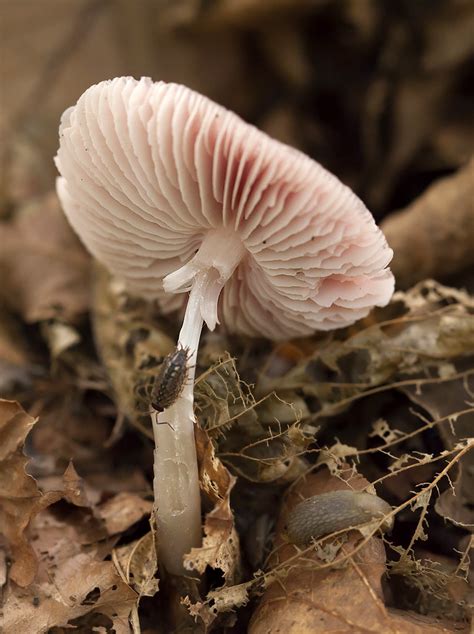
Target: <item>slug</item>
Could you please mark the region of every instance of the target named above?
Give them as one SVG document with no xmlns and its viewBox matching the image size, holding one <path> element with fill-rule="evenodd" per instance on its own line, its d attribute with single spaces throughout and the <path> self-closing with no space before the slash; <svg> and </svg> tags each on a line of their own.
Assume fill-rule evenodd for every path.
<svg viewBox="0 0 474 634">
<path fill-rule="evenodd" d="M 287 524 L 287 533 L 289 541 L 298 545 L 307 545 L 313 538 L 317 538 L 343 529 L 347 529 L 368 522 L 373 519 L 380 518 L 389 513 L 393 508 L 382 499 L 376 496 L 365 492 L 349 490 L 337 490 L 313 496 L 298 504 L 289 514 Z M 387 529 L 391 528 L 391 520 L 388 520 L 383 528 Z"/>
</svg>

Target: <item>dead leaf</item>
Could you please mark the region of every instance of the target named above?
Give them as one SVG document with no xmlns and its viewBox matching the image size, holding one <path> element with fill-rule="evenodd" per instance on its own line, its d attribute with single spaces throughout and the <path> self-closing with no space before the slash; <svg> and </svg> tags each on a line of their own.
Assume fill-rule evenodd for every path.
<svg viewBox="0 0 474 634">
<path fill-rule="evenodd" d="M 42 494 L 33 478 L 26 473 L 25 469 L 28 459 L 23 452 L 25 439 L 37 420 L 27 414 L 17 402 L 0 400 L 0 531 L 6 538 L 13 562 L 10 571 L 10 578 L 23 587 L 29 585 L 34 578 L 37 570 L 37 562 L 35 554 L 25 534 L 27 528 L 32 518 L 41 510 L 60 497 L 57 493 Z"/>
<path fill-rule="evenodd" d="M 156 545 L 154 537 L 154 533 L 150 531 L 141 538 L 124 546 L 115 549 L 113 553 L 113 561 L 122 578 L 138 593 L 138 602 L 142 596 L 154 596 L 158 591 L 159 585 L 159 581 L 157 577 L 158 566 Z"/>
<path fill-rule="evenodd" d="M 63 498 L 76 506 L 84 507 L 88 508 L 92 506 L 92 504 L 85 491 L 84 483 L 82 479 L 78 474 L 71 460 L 62 478 L 62 484 L 61 489 Z"/>
<path fill-rule="evenodd" d="M 387 391 L 397 386 L 400 381 L 408 379 L 417 385 L 417 376 L 421 379 L 435 375 L 432 379 L 434 386 L 450 379 L 445 373 L 446 363 L 452 359 L 474 355 L 474 302 L 467 293 L 443 286 L 432 280 L 426 280 L 406 292 L 397 292 L 388 308 L 374 313 L 368 323 L 361 322 L 351 330 L 320 344 L 309 360 L 305 359 L 299 362 L 282 377 L 266 378 L 265 384 L 268 390 L 301 389 L 308 396 L 317 397 L 322 407 L 309 418 L 313 424 L 318 419 L 339 414 L 360 398 L 381 391 Z"/>
<path fill-rule="evenodd" d="M 240 557 L 239 538 L 234 526 L 233 514 L 230 507 L 229 497 L 228 496 L 206 515 L 203 542 L 201 548 L 193 548 L 189 554 L 185 556 L 185 567 L 189 570 L 203 574 L 208 566 L 222 571 L 225 580 L 228 585 L 233 585 L 240 574 Z"/>
<path fill-rule="evenodd" d="M 93 301 L 92 312 L 97 348 L 110 378 L 119 411 L 124 413 L 132 423 L 146 435 L 152 438 L 152 431 L 142 423 L 143 413 L 138 407 L 136 389 L 141 383 L 155 373 L 163 358 L 175 348 L 175 341 L 167 334 L 165 324 L 157 315 L 152 306 L 146 301 L 137 299 L 131 300 L 126 294 L 122 285 L 112 278 L 102 266 L 94 265 Z"/>
<path fill-rule="evenodd" d="M 5 363 L 20 368 L 26 365 L 29 360 L 29 355 L 28 346 L 19 324 L 7 311 L 4 305 L 0 304 L 0 363 Z M 0 392 L 5 393 L 3 386 L 3 377 L 0 383 Z"/>
<path fill-rule="evenodd" d="M 0 240 L 2 247 L 0 258 L 0 268 L 4 282 L 0 290 L 0 295 L 3 301 L 14 310 L 19 312 L 28 323 L 54 318 L 70 322 L 75 320 L 86 311 L 89 305 L 89 286 L 88 282 L 90 259 L 69 226 L 59 205 L 56 194 L 50 193 L 42 198 L 25 206 L 17 212 L 13 221 L 0 223 Z"/>
<path fill-rule="evenodd" d="M 208 501 L 208 504 L 217 505 L 229 495 L 235 480 L 216 455 L 214 446 L 207 432 L 196 425 L 195 433 L 196 439 L 196 448 L 198 459 L 200 486 Z"/>
<path fill-rule="evenodd" d="M 10 571 L 10 578 L 21 587 L 28 587 L 33 581 L 38 571 L 38 558 L 27 529 L 39 512 L 62 499 L 77 507 L 76 512 L 71 510 L 69 514 L 77 529 L 75 537 L 78 544 L 89 544 L 97 542 L 107 537 L 107 526 L 117 532 L 121 532 L 137 521 L 151 505 L 131 493 L 126 496 L 129 507 L 127 512 L 118 519 L 110 520 L 110 510 L 117 507 L 117 501 L 113 497 L 103 511 L 104 518 L 95 512 L 85 489 L 83 480 L 79 477 L 72 464 L 69 465 L 61 481 L 55 481 L 55 487 L 45 492 L 40 491 L 37 482 L 24 471 L 29 459 L 23 454 L 23 446 L 27 435 L 36 422 L 35 418 L 29 416 L 16 402 L 0 400 L 0 528 L 7 541 L 13 562 Z"/>
<path fill-rule="evenodd" d="M 439 433 L 445 444 L 446 448 L 453 448 L 461 439 L 472 437 L 474 428 L 474 411 L 469 407 L 474 389 L 474 375 L 461 378 L 455 378 L 451 381 L 447 380 L 441 386 L 425 385 L 416 390 L 409 386 L 402 390 L 412 401 L 426 410 L 434 421 L 439 420 L 444 421 L 439 427 Z M 458 525 L 472 530 L 474 526 L 474 452 L 470 452 L 464 456 L 458 465 L 458 472 L 451 487 L 442 492 L 435 502 L 435 509 L 440 515 Z"/>
<path fill-rule="evenodd" d="M 224 585 L 222 589 L 230 589 L 239 579 L 241 572 L 240 547 L 238 534 L 234 525 L 234 517 L 230 504 L 230 494 L 236 480 L 227 470 L 215 454 L 214 446 L 205 431 L 196 426 L 196 436 L 201 488 L 208 502 L 213 505 L 212 510 L 206 514 L 204 525 L 204 535 L 201 547 L 192 549 L 190 553 L 184 557 L 185 566 L 188 570 L 197 572 L 202 575 L 208 566 L 221 572 L 224 578 Z M 223 601 L 217 606 L 211 590 L 208 594 L 206 601 L 193 601 L 188 597 L 182 601 L 187 607 L 191 616 L 199 616 L 206 626 L 210 626 L 221 612 L 228 612 L 234 608 L 235 604 Z"/>
<path fill-rule="evenodd" d="M 78 474 L 71 463 L 64 474 L 59 491 L 53 491 L 44 495 L 51 502 L 63 499 L 59 504 L 51 504 L 31 519 L 28 531 L 29 545 L 35 556 L 37 574 L 23 590 L 11 584 L 6 594 L 5 611 L 5 622 L 12 631 L 34 631 L 40 633 L 49 631 L 51 627 L 64 627 L 74 624 L 89 628 L 103 618 L 107 627 L 114 627 L 116 632 L 130 633 L 129 617 L 136 608 L 137 594 L 116 570 L 112 562 L 104 560 L 111 554 L 117 539 L 109 536 L 126 530 L 143 516 L 145 510 L 149 511 L 150 503 L 146 503 L 135 494 L 119 494 L 98 507 L 90 500 L 97 496 Z M 145 549 L 144 557 L 133 570 L 139 579 L 140 570 L 144 575 L 143 564 L 149 560 L 149 551 Z M 125 512 L 114 518 L 114 512 L 125 507 Z M 142 589 L 142 594 L 151 588 L 151 583 Z"/>
<path fill-rule="evenodd" d="M 61 494 L 61 498 L 69 503 L 86 511 L 82 516 L 76 513 L 75 525 L 82 534 L 76 536 L 77 541 L 82 544 L 93 543 L 124 533 L 141 519 L 151 513 L 152 502 L 144 499 L 136 493 L 121 491 L 101 503 L 102 494 L 96 488 L 79 476 L 71 461 L 60 481 L 53 478 L 41 479 L 41 484 L 49 488 L 53 486 Z"/>
<path fill-rule="evenodd" d="M 127 584 L 122 581 L 116 571 L 112 562 L 106 561 L 96 561 L 94 557 L 85 553 L 80 553 L 65 561 L 55 572 L 50 582 L 45 582 L 25 592 L 12 587 L 7 594 L 4 612 L 4 626 L 8 632 L 34 632 L 38 634 L 46 633 L 53 627 L 65 627 L 71 624 L 77 619 L 91 613 L 105 615 L 108 619 L 109 627 L 114 627 L 117 634 L 128 634 L 131 630 L 128 622 L 128 618 L 136 599 L 136 594 Z"/>
<path fill-rule="evenodd" d="M 227 470 L 216 455 L 214 447 L 205 431 L 197 427 L 196 432 L 197 447 L 200 481 L 201 488 L 213 505 L 212 510 L 205 517 L 203 542 L 201 548 L 193 548 L 185 558 L 185 568 L 203 574 L 207 566 L 222 571 L 227 586 L 235 583 L 240 573 L 240 553 L 239 538 L 234 526 L 234 519 L 230 504 L 230 494 L 236 480 Z"/>
<path fill-rule="evenodd" d="M 307 549 L 303 553 L 294 546 L 284 542 L 283 533 L 287 513 L 303 498 L 328 491 L 348 488 L 343 479 L 330 476 L 328 470 L 323 470 L 309 476 L 291 491 L 291 495 L 285 501 L 277 528 L 277 538 L 269 569 L 278 567 L 282 570 L 277 580 L 270 584 L 252 617 L 249 628 L 249 634 L 261 634 L 280 630 L 293 634 L 314 634 L 332 631 L 351 633 L 355 631 L 374 632 L 410 631 L 416 634 L 455 631 L 441 627 L 434 621 L 402 612 L 392 613 L 384 604 L 381 579 L 385 571 L 385 553 L 382 541 L 374 536 L 363 541 L 359 533 L 350 532 L 345 542 L 333 543 L 333 549 L 323 546 L 318 551 Z M 352 488 L 361 489 L 369 484 L 361 476 L 349 477 L 348 483 Z M 334 557 L 340 562 L 335 566 Z"/>
<path fill-rule="evenodd" d="M 453 175 L 437 181 L 405 209 L 391 214 L 382 224 L 382 228 L 389 244 L 394 251 L 391 267 L 397 282 L 397 287 L 405 289 L 426 278 L 438 278 L 452 274 L 474 266 L 474 256 L 472 246 L 474 240 L 474 158 L 468 164 Z"/>
<path fill-rule="evenodd" d="M 152 502 L 145 500 L 137 494 L 125 492 L 121 492 L 100 505 L 97 509 L 98 516 L 104 521 L 108 534 L 111 535 L 122 533 L 145 516 L 149 516 L 152 509 Z"/>
</svg>

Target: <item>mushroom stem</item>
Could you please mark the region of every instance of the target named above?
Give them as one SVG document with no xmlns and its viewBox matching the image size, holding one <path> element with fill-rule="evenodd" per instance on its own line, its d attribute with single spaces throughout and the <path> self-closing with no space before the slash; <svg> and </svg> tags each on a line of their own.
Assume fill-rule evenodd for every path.
<svg viewBox="0 0 474 634">
<path fill-rule="evenodd" d="M 201 540 L 201 510 L 198 469 L 194 433 L 193 388 L 197 351 L 203 323 L 201 312 L 202 293 L 208 282 L 205 275 L 198 275 L 195 280 L 189 298 L 183 323 L 177 344 L 190 349 L 190 355 L 187 379 L 182 393 L 175 403 L 164 412 L 152 415 L 153 428 L 155 441 L 154 462 L 154 512 L 158 538 L 159 552 L 159 560 L 170 573 L 177 574 L 184 574 L 183 557 L 194 547 L 199 547 Z"/>
<path fill-rule="evenodd" d="M 225 284 L 245 255 L 245 248 L 239 235 L 231 228 L 224 227 L 209 231 L 203 240 L 201 246 L 195 256 L 184 266 L 165 277 L 163 281 L 164 288 L 167 292 L 178 293 L 195 287 L 199 280 L 201 292 L 199 301 L 201 314 L 209 329 L 213 330 L 218 322 L 217 317 L 217 306 L 220 293 Z"/>
<path fill-rule="evenodd" d="M 240 239 L 234 231 L 224 228 L 208 232 L 196 256 L 179 270 L 167 276 L 164 281 L 165 290 L 176 292 L 191 289 L 182 326 L 177 344 L 190 350 L 187 380 L 180 396 L 172 406 L 162 413 L 152 415 L 155 442 L 154 465 L 154 488 L 155 506 L 154 510 L 158 539 L 160 561 L 170 573 L 184 574 L 183 558 L 192 548 L 200 545 L 201 535 L 201 524 L 199 480 L 194 434 L 193 387 L 198 345 L 204 321 L 212 331 L 217 323 L 217 308 L 220 292 L 244 255 L 245 251 Z"/>
</svg>

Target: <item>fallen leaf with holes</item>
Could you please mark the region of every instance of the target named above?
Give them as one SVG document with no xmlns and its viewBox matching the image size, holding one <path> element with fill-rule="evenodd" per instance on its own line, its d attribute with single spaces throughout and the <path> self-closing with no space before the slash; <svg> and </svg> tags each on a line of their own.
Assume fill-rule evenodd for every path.
<svg viewBox="0 0 474 634">
<path fill-rule="evenodd" d="M 258 430 L 263 431 L 255 411 L 255 400 L 248 386 L 241 381 L 236 366 L 236 361 L 226 350 L 231 344 L 224 338 L 207 341 L 205 337 L 203 345 L 203 360 L 210 367 L 195 381 L 195 397 L 201 426 L 206 428 L 212 437 L 220 436 L 222 440 L 232 446 L 232 437 L 236 435 L 247 437 L 250 433 L 253 440 Z"/>
<path fill-rule="evenodd" d="M 474 422 L 474 409 L 472 405 L 472 395 L 474 391 L 474 374 L 467 376 L 450 380 L 448 375 L 442 385 L 424 385 L 415 390 L 411 385 L 402 389 L 412 402 L 422 407 L 431 416 L 432 420 L 439 420 L 444 421 L 439 426 L 439 433 L 447 449 L 452 449 L 460 440 L 473 436 Z M 457 467 L 457 474 L 454 479 L 453 488 L 449 487 L 441 493 L 435 504 L 435 508 L 440 515 L 456 524 L 470 529 L 474 528 L 474 452 L 469 452 L 462 458 Z M 456 375 L 457 370 L 453 365 L 452 374 Z M 468 361 L 467 368 L 471 367 Z"/>
<path fill-rule="evenodd" d="M 40 481 L 50 490 L 42 491 L 35 480 L 24 471 L 29 459 L 22 453 L 26 436 L 37 420 L 30 416 L 15 402 L 1 400 L 0 405 L 0 528 L 11 554 L 12 564 L 8 575 L 9 579 L 4 591 L 4 622 L 6 631 L 44 633 L 54 627 L 83 626 L 86 631 L 92 631 L 93 626 L 100 625 L 124 634 L 130 631 L 128 619 L 136 604 L 137 594 L 119 574 L 112 562 L 104 560 L 111 555 L 117 536 L 150 512 L 150 503 L 131 493 L 120 493 L 100 504 L 95 503 L 101 495 L 83 480 L 70 463 L 61 479 L 54 477 Z"/>
<path fill-rule="evenodd" d="M 29 546 L 33 553 L 35 566 L 35 575 L 23 589 L 11 583 L 5 593 L 5 606 L 4 615 L 7 631 L 44 633 L 52 627 L 84 626 L 85 631 L 92 631 L 92 626 L 99 625 L 125 633 L 131 631 L 127 620 L 136 605 L 137 595 L 133 588 L 119 573 L 113 563 L 104 559 L 110 555 L 117 540 L 115 534 L 126 530 L 140 519 L 149 508 L 149 504 L 134 494 L 118 494 L 101 505 L 94 505 L 86 484 L 70 463 L 62 478 L 60 491 L 51 491 L 43 496 L 50 504 L 30 519 L 28 530 Z M 117 499 L 127 509 L 114 521 L 110 515 L 117 506 Z M 54 478 L 52 483 L 59 485 Z"/>
<path fill-rule="evenodd" d="M 136 600 L 136 594 L 119 576 L 112 562 L 106 561 L 97 561 L 93 555 L 79 553 L 65 560 L 54 572 L 50 582 L 46 580 L 25 592 L 17 588 L 11 588 L 7 594 L 4 612 L 4 622 L 5 632 L 34 632 L 40 634 L 47 632 L 53 627 L 61 627 L 84 625 L 83 631 L 94 631 L 91 626 L 96 623 L 99 616 L 104 616 L 107 629 L 115 628 L 116 634 L 127 634 L 131 631 L 127 620 Z"/>
<path fill-rule="evenodd" d="M 240 559 L 239 540 L 234 525 L 233 516 L 228 495 L 218 503 L 214 509 L 206 515 L 204 526 L 205 534 L 201 548 L 193 548 L 189 554 L 185 556 L 185 567 L 189 570 L 203 574 L 207 566 L 222 571 L 225 581 L 231 585 L 238 576 L 240 568 Z"/>
<path fill-rule="evenodd" d="M 207 566 L 222 571 L 226 585 L 233 585 L 240 574 L 240 550 L 238 536 L 234 526 L 234 519 L 230 504 L 230 494 L 236 480 L 227 470 L 216 455 L 214 447 L 206 432 L 197 427 L 196 432 L 200 482 L 201 488 L 213 507 L 207 514 L 204 525 L 204 535 L 202 547 L 192 549 L 190 554 L 185 557 L 185 566 L 190 570 L 194 570 L 203 574 Z"/>
<path fill-rule="evenodd" d="M 267 389 L 280 390 L 284 388 L 302 389 L 307 396 L 316 396 L 323 407 L 313 416 L 313 420 L 341 413 L 363 395 L 384 384 L 390 385 L 403 379 L 429 376 L 436 372 L 436 383 L 447 379 L 447 363 L 452 360 L 474 354 L 474 303 L 472 297 L 465 292 L 446 287 L 430 279 L 405 292 L 396 292 L 390 305 L 379 311 L 374 311 L 366 321 L 361 321 L 349 331 L 340 331 L 337 336 L 326 342 L 322 342 L 310 360 L 304 359 L 281 377 L 266 380 Z"/>
<path fill-rule="evenodd" d="M 10 307 L 21 314 L 25 321 L 29 323 L 55 318 L 69 322 L 74 321 L 89 308 L 89 281 L 90 259 L 69 226 L 55 194 L 51 193 L 26 205 L 18 211 L 12 221 L 0 223 L 0 242 L 2 246 L 0 254 L 0 270 L 2 274 L 2 285 L 0 291 L 0 298 Z"/>
<path fill-rule="evenodd" d="M 199 421 L 219 447 L 219 451 L 226 454 L 226 459 L 236 472 L 253 481 L 281 483 L 294 481 L 305 467 L 299 457 L 310 442 L 310 438 L 301 433 L 295 424 L 310 413 L 303 399 L 294 392 L 282 391 L 277 395 L 266 389 L 261 372 L 256 390 L 263 397 L 257 402 L 249 385 L 240 378 L 234 359 L 225 350 L 225 346 L 232 346 L 225 338 L 204 343 L 203 357 L 213 365 L 196 380 L 195 394 Z M 270 431 L 277 421 L 284 433 L 274 433 Z M 269 365 L 276 365 L 272 359 Z"/>
<path fill-rule="evenodd" d="M 306 549 L 303 556 L 294 545 L 287 543 L 284 537 L 284 528 L 288 512 L 303 498 L 329 491 L 348 488 L 342 479 L 332 476 L 324 469 L 309 476 L 295 487 L 284 503 L 278 524 L 275 551 L 270 565 L 275 574 L 278 565 L 281 572 L 276 581 L 270 584 L 252 617 L 249 629 L 249 634 L 262 634 L 277 631 L 284 631 L 288 634 L 314 634 L 332 631 L 352 633 L 356 631 L 373 632 L 408 632 L 418 634 L 446 632 L 455 630 L 436 625 L 434 621 L 416 615 L 392 612 L 384 604 L 381 580 L 385 572 L 385 553 L 382 541 L 378 537 L 363 538 L 358 531 L 352 531 L 338 546 L 335 541 L 329 548 L 326 542 L 319 550 Z M 347 479 L 353 489 L 361 489 L 369 484 L 365 479 L 349 472 Z M 340 562 L 334 566 L 334 559 Z"/>
<path fill-rule="evenodd" d="M 230 505 L 230 494 L 236 480 L 227 470 L 216 455 L 213 445 L 206 432 L 200 428 L 196 428 L 196 439 L 201 487 L 208 504 L 212 504 L 213 508 L 206 515 L 204 526 L 204 536 L 202 546 L 198 548 L 193 548 L 189 554 L 185 556 L 185 567 L 189 570 L 203 574 L 208 566 L 221 572 L 225 581 L 224 586 L 228 589 L 237 582 L 240 575 L 240 547 L 238 535 L 234 525 L 234 517 Z M 208 596 L 209 602 L 192 603 L 188 597 L 185 602 L 192 616 L 200 616 L 206 626 L 210 626 L 220 611 L 227 611 L 233 609 L 237 604 L 221 604 L 220 609 L 216 609 L 211 590 Z"/>
</svg>

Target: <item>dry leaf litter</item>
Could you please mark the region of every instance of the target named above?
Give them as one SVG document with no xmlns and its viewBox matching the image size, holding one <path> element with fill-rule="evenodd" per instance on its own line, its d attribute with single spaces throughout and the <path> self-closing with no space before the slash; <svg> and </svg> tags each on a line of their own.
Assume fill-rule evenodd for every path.
<svg viewBox="0 0 474 634">
<path fill-rule="evenodd" d="M 472 609 L 474 369 L 474 307 L 472 275 L 472 171 L 473 125 L 468 86 L 472 84 L 472 4 L 461 0 L 436 4 L 402 2 L 397 9 L 377 2 L 235 2 L 144 4 L 143 11 L 132 11 L 127 2 L 77 2 L 73 14 L 49 0 L 41 7 L 19 2 L 5 18 L 8 61 L 2 73 L 16 86 L 6 97 L 0 120 L 3 129 L 0 244 L 0 579 L 2 626 L 7 633 L 124 632 L 326 632 L 468 632 Z M 152 447 L 149 418 L 135 391 L 155 375 L 163 357 L 174 348 L 179 320 L 160 316 L 156 307 L 127 296 L 120 284 L 92 262 L 67 225 L 53 192 L 57 121 L 62 110 L 94 81 L 126 72 L 183 82 L 230 107 L 270 133 L 319 159 L 359 193 L 379 219 L 393 209 L 381 225 L 396 253 L 393 269 L 400 286 L 390 305 L 347 330 L 280 343 L 206 333 L 200 349 L 195 385 L 196 436 L 203 515 L 203 544 L 185 558 L 189 577 L 160 576 L 160 555 L 151 521 Z M 301 549 L 288 542 L 285 526 L 290 509 L 308 496 L 344 488 L 375 492 L 392 506 L 392 532 L 381 532 L 381 520 L 319 538 Z M 54 26 L 47 18 L 46 4 L 56 7 Z M 28 34 L 29 53 L 14 31 Z"/>
</svg>

